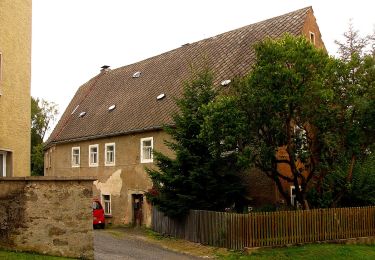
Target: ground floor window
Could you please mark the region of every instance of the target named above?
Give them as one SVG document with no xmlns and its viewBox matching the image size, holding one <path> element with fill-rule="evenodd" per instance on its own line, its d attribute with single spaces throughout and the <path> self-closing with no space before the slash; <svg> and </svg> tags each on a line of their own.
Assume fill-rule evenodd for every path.
<svg viewBox="0 0 375 260">
<path fill-rule="evenodd" d="M 294 206 L 295 206 L 296 201 L 297 203 L 297 207 L 299 204 L 296 200 L 296 193 L 295 186 L 290 186 L 290 193 L 291 205 Z M 301 189 L 301 186 L 298 187 Z"/>
<path fill-rule="evenodd" d="M 2 151 L 0 151 L 0 177 L 6 177 L 6 171 L 7 167 L 6 162 L 6 157 L 7 153 Z"/>
<path fill-rule="evenodd" d="M 106 215 L 110 215 L 112 214 L 111 209 L 111 195 L 107 194 L 102 194 L 102 202 L 104 209 L 104 214 Z"/>
</svg>

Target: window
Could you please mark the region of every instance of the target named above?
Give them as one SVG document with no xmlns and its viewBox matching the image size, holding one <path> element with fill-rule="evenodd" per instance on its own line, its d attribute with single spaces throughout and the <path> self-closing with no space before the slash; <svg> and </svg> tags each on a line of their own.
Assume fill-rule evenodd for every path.
<svg viewBox="0 0 375 260">
<path fill-rule="evenodd" d="M 89 166 L 92 167 L 96 167 L 98 166 L 99 154 L 99 145 L 97 144 L 93 145 L 90 145 L 89 148 Z"/>
<path fill-rule="evenodd" d="M 107 166 L 111 166 L 115 165 L 115 143 L 108 143 L 106 144 L 105 145 L 105 165 Z"/>
<path fill-rule="evenodd" d="M 80 147 L 73 147 L 72 150 L 72 167 L 79 167 L 80 165 Z"/>
<path fill-rule="evenodd" d="M 153 156 L 152 152 L 153 148 L 153 137 L 149 137 L 147 138 L 142 138 L 141 141 L 141 156 L 140 154 L 141 159 L 141 163 L 148 163 L 153 162 Z"/>
<path fill-rule="evenodd" d="M 0 51 L 0 88 L 1 86 L 2 78 L 2 54 Z M 2 93 L 1 92 L 1 88 L 0 89 L 0 97 Z"/>
<path fill-rule="evenodd" d="M 102 194 L 102 203 L 104 206 L 104 214 L 107 215 L 111 215 L 111 195 L 107 194 Z"/>
<path fill-rule="evenodd" d="M 314 46 L 315 44 L 315 34 L 313 32 L 309 32 L 310 41 Z"/>
<path fill-rule="evenodd" d="M 6 177 L 6 168 L 7 170 L 6 161 L 6 152 L 0 151 L 0 177 Z"/>
<path fill-rule="evenodd" d="M 295 186 L 290 186 L 290 193 L 291 205 L 294 206 L 296 201 L 296 195 Z M 299 203 L 297 201 L 297 207 L 299 207 Z M 301 189 L 301 186 L 298 187 Z"/>
</svg>

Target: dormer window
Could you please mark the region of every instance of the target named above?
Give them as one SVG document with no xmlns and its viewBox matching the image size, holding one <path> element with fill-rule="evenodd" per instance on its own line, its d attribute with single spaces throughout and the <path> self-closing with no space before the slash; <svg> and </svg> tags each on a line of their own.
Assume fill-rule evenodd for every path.
<svg viewBox="0 0 375 260">
<path fill-rule="evenodd" d="M 142 72 L 138 71 L 134 73 L 132 77 L 135 78 L 139 78 L 141 74 L 141 73 Z"/>
</svg>

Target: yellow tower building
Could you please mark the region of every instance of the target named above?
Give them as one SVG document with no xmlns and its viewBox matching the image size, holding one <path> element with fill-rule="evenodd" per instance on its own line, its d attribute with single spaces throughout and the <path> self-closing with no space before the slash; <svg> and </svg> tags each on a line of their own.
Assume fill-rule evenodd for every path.
<svg viewBox="0 0 375 260">
<path fill-rule="evenodd" d="M 9 176 L 25 176 L 30 175 L 30 89 L 31 67 L 31 30 L 32 0 L 0 0 L 0 177 Z"/>
</svg>

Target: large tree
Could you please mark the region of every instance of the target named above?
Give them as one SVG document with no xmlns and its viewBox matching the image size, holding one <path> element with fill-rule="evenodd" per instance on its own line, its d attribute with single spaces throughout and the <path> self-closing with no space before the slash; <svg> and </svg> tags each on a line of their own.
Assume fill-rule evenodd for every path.
<svg viewBox="0 0 375 260">
<path fill-rule="evenodd" d="M 236 80 L 233 84 L 235 91 L 231 98 L 222 98 L 218 100 L 219 104 L 209 104 L 204 128 L 211 143 L 215 143 L 216 137 L 222 132 L 229 133 L 227 144 L 233 147 L 228 149 L 236 149 L 241 163 L 254 166 L 262 170 L 264 174 L 273 180 L 287 203 L 290 204 L 290 198 L 289 187 L 285 187 L 283 181 L 295 186 L 296 194 L 296 199 L 303 207 L 307 206 L 306 199 L 306 193 L 310 180 L 319 173 L 318 165 L 319 161 L 319 147 L 316 141 L 318 133 L 313 121 L 318 118 L 313 116 L 319 107 L 324 105 L 327 93 L 323 87 L 327 65 L 331 62 L 327 54 L 322 50 L 317 49 L 303 37 L 295 37 L 286 34 L 283 38 L 275 40 L 267 39 L 255 46 L 257 58 L 253 69 L 245 78 Z M 232 113 L 231 123 L 220 121 L 220 118 L 230 117 Z M 282 168 L 290 169 L 290 173 L 286 173 Z M 211 124 L 216 121 L 220 124 Z"/>
<path fill-rule="evenodd" d="M 358 204 L 364 205 L 366 200 L 370 205 L 375 199 L 366 199 L 370 193 L 365 194 L 365 190 L 375 189 L 375 180 L 371 181 L 369 178 L 374 176 L 372 167 L 363 167 L 368 166 L 374 161 L 375 143 L 375 83 L 374 36 L 360 37 L 359 33 L 350 25 L 349 29 L 344 35 L 345 42 L 336 42 L 339 47 L 339 57 L 330 69 L 327 85 L 331 86 L 331 95 L 329 106 L 319 111 L 320 122 L 325 122 L 319 126 L 324 133 L 322 137 L 330 143 L 322 152 L 327 159 L 325 165 L 327 174 L 322 175 L 322 179 L 317 182 L 317 189 L 319 202 L 317 206 L 350 206 Z M 359 199 L 360 189 L 363 191 L 363 199 Z M 365 183 L 369 186 L 364 187 Z"/>
<path fill-rule="evenodd" d="M 175 153 L 172 158 L 154 150 L 154 156 L 157 168 L 146 169 L 153 182 L 154 186 L 148 193 L 148 199 L 157 207 L 167 215 L 173 217 L 183 217 L 191 209 L 221 210 L 239 203 L 243 194 L 243 186 L 237 174 L 236 163 L 236 157 L 229 154 L 224 155 L 211 153 L 209 143 L 201 135 L 204 118 L 203 106 L 215 100 L 217 94 L 213 86 L 213 74 L 207 69 L 198 73 L 193 73 L 192 79 L 184 84 L 183 97 L 177 100 L 179 111 L 173 115 L 173 124 L 165 129 L 172 139 L 165 144 Z"/>
<path fill-rule="evenodd" d="M 51 123 L 54 121 L 58 113 L 57 106 L 55 103 L 46 101 L 42 99 L 36 98 L 31 97 L 31 175 L 43 175 L 44 160 L 43 145 L 43 141 L 46 133 L 50 128 Z"/>
</svg>

